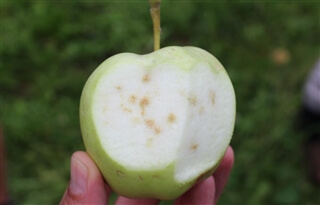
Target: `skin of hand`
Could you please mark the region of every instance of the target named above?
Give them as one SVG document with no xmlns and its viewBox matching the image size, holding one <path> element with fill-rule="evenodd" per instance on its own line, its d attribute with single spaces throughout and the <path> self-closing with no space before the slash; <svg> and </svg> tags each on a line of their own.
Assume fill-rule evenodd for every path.
<svg viewBox="0 0 320 205">
<path fill-rule="evenodd" d="M 71 178 L 70 183 L 59 205 L 82 204 L 97 204 L 102 205 L 107 204 L 111 191 L 110 187 L 105 182 L 95 163 L 93 162 L 86 152 L 78 151 L 73 154 L 71 158 Z M 177 199 L 175 201 L 174 205 L 209 204 L 216 204 L 218 199 L 227 183 L 234 161 L 234 154 L 233 149 L 229 146 L 223 159 L 217 170 L 216 170 L 214 174 L 205 180 L 197 184 L 187 192 Z M 155 205 L 159 203 L 159 200 L 151 199 L 131 199 L 119 196 L 115 204 L 118 205 Z"/>
</svg>

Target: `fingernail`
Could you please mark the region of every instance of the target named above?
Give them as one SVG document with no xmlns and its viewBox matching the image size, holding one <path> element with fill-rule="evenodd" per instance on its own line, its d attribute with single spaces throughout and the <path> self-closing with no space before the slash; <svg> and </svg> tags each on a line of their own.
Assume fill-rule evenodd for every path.
<svg viewBox="0 0 320 205">
<path fill-rule="evenodd" d="M 72 194 L 77 195 L 82 195 L 86 191 L 88 180 L 88 171 L 81 161 L 74 157 L 72 157 L 71 160 L 71 175 L 70 190 Z"/>
</svg>

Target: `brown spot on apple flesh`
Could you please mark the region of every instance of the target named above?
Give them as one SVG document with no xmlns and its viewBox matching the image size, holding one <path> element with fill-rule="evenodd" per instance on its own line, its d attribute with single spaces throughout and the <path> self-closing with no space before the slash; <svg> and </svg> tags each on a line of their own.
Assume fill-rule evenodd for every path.
<svg viewBox="0 0 320 205">
<path fill-rule="evenodd" d="M 119 91 L 122 89 L 122 88 L 123 87 L 119 86 L 114 87 Z"/>
<path fill-rule="evenodd" d="M 123 111 L 128 112 L 132 112 L 132 110 L 128 108 L 123 108 Z"/>
<path fill-rule="evenodd" d="M 197 103 L 197 97 L 195 96 L 190 96 L 188 99 L 189 103 L 193 106 L 195 106 Z"/>
<path fill-rule="evenodd" d="M 142 82 L 146 83 L 150 81 L 150 75 L 149 74 L 145 74 L 142 79 Z"/>
<path fill-rule="evenodd" d="M 145 97 L 141 99 L 140 102 L 140 106 L 143 107 L 147 106 L 149 103 L 149 99 L 146 97 Z"/>
<path fill-rule="evenodd" d="M 132 112 L 132 110 L 124 106 L 124 104 L 122 104 L 120 105 L 123 111 L 126 112 Z"/>
<path fill-rule="evenodd" d="M 116 170 L 116 173 L 118 177 L 123 178 L 125 177 L 125 175 L 122 171 L 118 170 Z"/>
<path fill-rule="evenodd" d="M 136 96 L 135 95 L 131 95 L 129 99 L 129 100 L 131 103 L 135 103 L 136 101 Z"/>
<path fill-rule="evenodd" d="M 196 151 L 198 149 L 199 145 L 195 143 L 193 143 L 190 148 L 192 149 L 190 150 Z"/>
<path fill-rule="evenodd" d="M 209 96 L 213 106 L 215 103 L 215 95 L 214 91 L 211 90 L 210 92 L 210 96 Z"/>
<path fill-rule="evenodd" d="M 161 133 L 161 129 L 158 127 L 157 126 L 154 130 L 156 134 L 160 134 Z"/>
<path fill-rule="evenodd" d="M 148 104 L 149 106 L 149 99 L 147 97 L 143 97 L 140 101 L 140 106 L 142 110 L 141 113 L 143 116 L 145 112 L 145 108 Z"/>
<path fill-rule="evenodd" d="M 176 121 L 176 116 L 172 113 L 170 113 L 167 118 L 167 121 L 170 123 L 172 123 Z"/>
<path fill-rule="evenodd" d="M 156 134 L 159 134 L 161 131 L 161 129 L 156 125 L 154 120 L 150 119 L 147 119 L 146 118 L 145 123 L 147 126 L 149 128 L 154 130 Z"/>
<path fill-rule="evenodd" d="M 154 128 L 155 124 L 154 120 L 148 119 L 149 120 L 145 120 L 146 125 L 148 126 L 146 127 L 153 128 Z"/>
</svg>

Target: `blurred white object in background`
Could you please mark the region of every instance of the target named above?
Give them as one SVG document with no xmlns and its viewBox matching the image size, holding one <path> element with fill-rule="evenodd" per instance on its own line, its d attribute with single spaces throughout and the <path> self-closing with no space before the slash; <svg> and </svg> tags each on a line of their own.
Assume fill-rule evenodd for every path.
<svg viewBox="0 0 320 205">
<path fill-rule="evenodd" d="M 320 59 L 310 73 L 306 82 L 305 83 L 303 93 L 303 102 L 305 105 L 309 110 L 318 114 L 320 114 Z"/>
</svg>

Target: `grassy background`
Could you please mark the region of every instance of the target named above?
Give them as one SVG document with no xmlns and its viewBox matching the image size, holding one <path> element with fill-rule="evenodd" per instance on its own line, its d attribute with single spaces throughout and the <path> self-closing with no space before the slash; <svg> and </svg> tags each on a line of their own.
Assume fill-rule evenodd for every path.
<svg viewBox="0 0 320 205">
<path fill-rule="evenodd" d="M 305 78 L 319 56 L 319 3 L 315 1 L 269 1 L 259 2 L 247 1 L 241 2 L 229 1 L 199 2 L 162 0 L 162 47 L 172 45 L 193 45 L 207 50 L 217 57 L 226 68 L 234 84 L 237 98 L 237 120 L 232 145 L 235 151 L 235 165 L 228 185 L 219 204 L 244 204 L 248 205 L 293 204 L 313 205 L 319 203 L 319 189 L 308 180 L 304 163 L 303 146 L 308 130 L 298 131 L 293 124 L 301 103 L 301 91 Z M 131 52 L 143 54 L 153 51 L 152 27 L 147 1 L 13 1 L 1 0 L 1 120 L 4 128 L 8 162 L 8 182 L 11 195 L 17 204 L 57 204 L 68 184 L 70 156 L 75 150 L 84 150 L 79 127 L 78 110 L 80 94 L 87 78 L 102 61 L 112 55 L 122 52 Z"/>
</svg>

